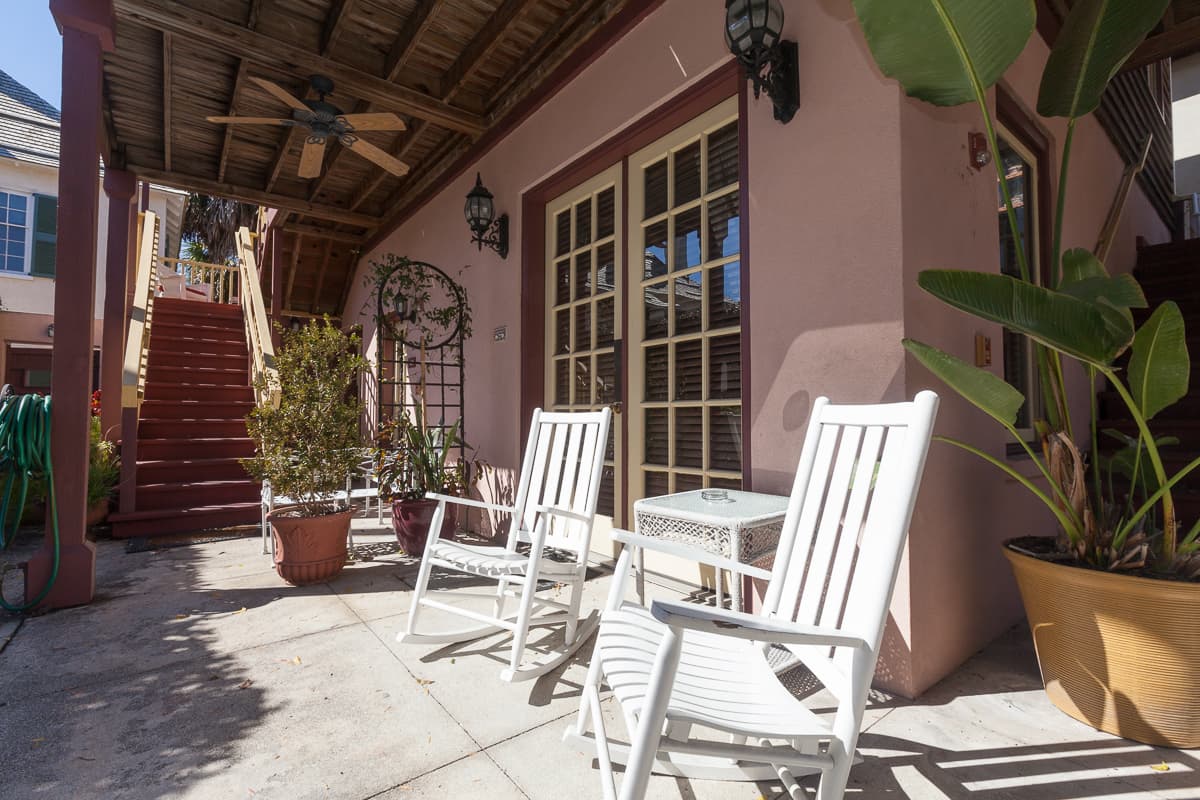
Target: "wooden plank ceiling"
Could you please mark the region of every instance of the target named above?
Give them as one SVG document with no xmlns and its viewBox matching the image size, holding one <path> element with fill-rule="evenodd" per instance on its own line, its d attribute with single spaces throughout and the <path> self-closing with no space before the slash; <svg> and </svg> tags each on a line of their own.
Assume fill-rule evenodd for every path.
<svg viewBox="0 0 1200 800">
<path fill-rule="evenodd" d="M 568 56 L 633 0 L 115 0 L 116 48 L 105 57 L 107 161 L 152 181 L 282 209 L 278 221 L 284 233 L 284 310 L 306 313 L 341 313 L 361 245 L 439 183 L 458 159 L 522 101 L 532 96 Z M 265 77 L 299 98 L 317 99 L 308 82 L 313 73 L 330 77 L 336 86 L 328 99 L 347 114 L 389 110 L 403 118 L 408 130 L 361 132 L 361 137 L 412 167 L 401 179 L 331 141 L 318 179 L 297 177 L 303 133 L 297 128 L 209 123 L 205 116 L 290 117 L 289 108 L 250 79 Z"/>
</svg>

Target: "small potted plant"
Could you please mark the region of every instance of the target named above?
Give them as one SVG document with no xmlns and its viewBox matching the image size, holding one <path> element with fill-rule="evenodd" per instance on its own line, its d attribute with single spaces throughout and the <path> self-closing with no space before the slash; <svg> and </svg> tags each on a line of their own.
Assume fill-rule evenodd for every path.
<svg viewBox="0 0 1200 800">
<path fill-rule="evenodd" d="M 416 557 L 422 556 L 437 501 L 425 498 L 428 492 L 463 497 L 467 492 L 471 475 L 478 463 L 462 459 L 450 460 L 451 450 L 465 445 L 459 437 L 460 421 L 448 426 L 425 426 L 423 408 L 418 404 L 411 409 L 411 416 L 404 414 L 381 423 L 376 439 L 376 467 L 381 499 L 392 503 L 392 523 L 398 541 L 405 552 Z M 457 524 L 457 508 L 448 504 L 439 535 L 443 538 L 451 538 Z"/>
<path fill-rule="evenodd" d="M 90 428 L 89 465 L 87 491 L 87 503 L 88 511 L 86 521 L 88 526 L 98 525 L 107 518 L 111 498 L 118 483 L 120 472 L 120 462 L 115 443 L 106 439 L 102 433 L 100 419 L 93 411 Z"/>
<path fill-rule="evenodd" d="M 279 407 L 259 406 L 247 417 L 248 430 L 256 445 L 256 455 L 242 462 L 249 473 L 259 480 L 269 481 L 275 495 L 294 499 L 296 504 L 275 509 L 267 517 L 274 538 L 276 571 L 283 579 L 297 586 L 327 580 L 341 571 L 347 558 L 346 542 L 353 512 L 347 504 L 330 499 L 345 486 L 347 475 L 357 468 L 361 456 L 359 426 L 363 405 L 353 391 L 367 364 L 358 354 L 360 339 L 339 329 L 326 320 L 315 320 L 295 331 L 285 331 L 276 361 L 280 387 Z"/>
</svg>

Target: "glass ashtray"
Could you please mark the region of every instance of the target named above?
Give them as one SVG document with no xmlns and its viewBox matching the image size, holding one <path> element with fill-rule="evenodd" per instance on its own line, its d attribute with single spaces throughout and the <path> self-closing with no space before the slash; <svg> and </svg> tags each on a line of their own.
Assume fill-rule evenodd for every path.
<svg viewBox="0 0 1200 800">
<path fill-rule="evenodd" d="M 712 488 L 714 489 L 703 489 L 700 494 L 702 500 L 709 503 L 730 503 L 734 500 L 729 497 L 727 489 Z"/>
</svg>

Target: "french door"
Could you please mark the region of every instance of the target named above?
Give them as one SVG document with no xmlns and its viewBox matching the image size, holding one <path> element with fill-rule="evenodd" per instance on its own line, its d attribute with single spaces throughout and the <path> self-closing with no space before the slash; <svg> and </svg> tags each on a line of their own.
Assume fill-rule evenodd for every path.
<svg viewBox="0 0 1200 800">
<path fill-rule="evenodd" d="M 599 511 L 606 519 L 597 529 L 593 550 L 608 551 L 607 528 L 612 524 L 632 526 L 632 504 L 639 498 L 711 486 L 740 488 L 742 475 L 742 394 L 741 235 L 737 101 L 733 97 L 550 202 L 546 207 L 547 344 L 546 363 L 547 407 L 559 410 L 588 410 L 614 406 L 614 428 L 606 459 Z"/>
</svg>

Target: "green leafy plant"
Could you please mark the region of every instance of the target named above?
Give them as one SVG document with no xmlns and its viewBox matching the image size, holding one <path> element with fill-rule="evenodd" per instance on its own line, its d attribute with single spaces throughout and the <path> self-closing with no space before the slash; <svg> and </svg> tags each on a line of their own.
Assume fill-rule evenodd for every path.
<svg viewBox="0 0 1200 800">
<path fill-rule="evenodd" d="M 396 337 L 416 348 L 434 347 L 449 337 L 449 346 L 457 349 L 459 337 L 464 341 L 472 336 L 472 310 L 462 287 L 443 273 L 430 265 L 388 252 L 378 259 L 371 260 L 364 284 L 375 289 L 363 309 L 371 311 L 379 328 L 389 328 Z M 462 354 L 459 349 L 456 356 L 461 360 Z"/>
<path fill-rule="evenodd" d="M 1081 563 L 1104 569 L 1140 568 L 1152 561 L 1156 570 L 1194 576 L 1200 572 L 1200 521 L 1182 533 L 1170 490 L 1200 464 L 1199 458 L 1168 478 L 1160 450 L 1174 440 L 1152 435 L 1148 421 L 1186 394 L 1190 369 L 1182 315 L 1174 302 L 1162 303 L 1139 328 L 1131 311 L 1148 306 L 1141 289 L 1131 275 L 1111 275 L 1096 255 L 1083 249 L 1063 250 L 1062 236 L 1072 144 L 1079 119 L 1096 110 L 1107 86 L 1127 58 L 1162 17 L 1169 0 L 1077 0 L 1071 6 L 1043 72 L 1038 99 L 1038 114 L 1067 119 L 1046 287 L 1034 282 L 1024 248 L 1016 246 L 1020 277 L 966 270 L 928 270 L 919 275 L 919 286 L 948 305 L 1032 339 L 1045 416 L 1033 423 L 1039 440 L 1031 446 L 1015 427 L 1025 396 L 997 376 L 930 345 L 906 338 L 907 351 L 957 392 L 1000 424 L 1025 450 L 1044 480 L 1037 483 L 1001 460 L 965 442 L 944 437 L 937 438 L 984 458 L 1029 490 L 1054 514 L 1060 528 L 1058 549 Z M 1023 50 L 1035 26 L 1034 0 L 854 0 L 855 11 L 880 71 L 897 80 L 909 95 L 934 104 L 949 106 L 974 101 L 980 109 L 1013 240 L 1022 239 L 986 94 Z M 1137 426 L 1138 436 L 1120 439 L 1120 450 L 1099 459 L 1097 378 L 1105 379 L 1121 398 Z M 1079 363 L 1090 378 L 1091 411 L 1084 425 L 1071 418 L 1064 364 Z M 1116 491 L 1113 473 L 1124 477 L 1130 489 Z M 1076 444 L 1082 436 L 1088 437 L 1090 458 Z M 1128 353 L 1127 370 L 1117 364 Z"/>
<path fill-rule="evenodd" d="M 363 407 L 354 389 L 368 364 L 358 353 L 361 339 L 338 329 L 328 319 L 311 321 L 296 331 L 283 331 L 281 347 L 276 357 L 281 393 L 280 407 L 259 406 L 247 416 L 247 428 L 256 445 L 256 455 L 241 462 L 256 479 L 269 481 L 275 494 L 298 499 L 303 515 L 314 516 L 334 511 L 332 502 L 322 499 L 345 487 L 346 476 L 357 469 L 362 457 L 360 423 Z"/>
<path fill-rule="evenodd" d="M 406 413 L 381 423 L 375 439 L 376 457 L 376 475 L 379 481 L 381 495 L 385 501 L 422 499 L 429 492 L 465 497 L 469 488 L 471 477 L 483 463 L 479 460 L 450 459 L 451 451 L 457 447 L 470 448 L 460 437 L 460 419 L 447 427 L 442 425 L 426 426 L 422 405 L 418 404 L 411 409 L 411 417 Z"/>
<path fill-rule="evenodd" d="M 87 494 L 87 504 L 89 508 L 112 497 L 118 484 L 120 473 L 120 461 L 115 443 L 106 439 L 101 429 L 101 422 L 99 416 L 92 416 L 90 421 L 89 444 L 89 464 Z"/>
</svg>

